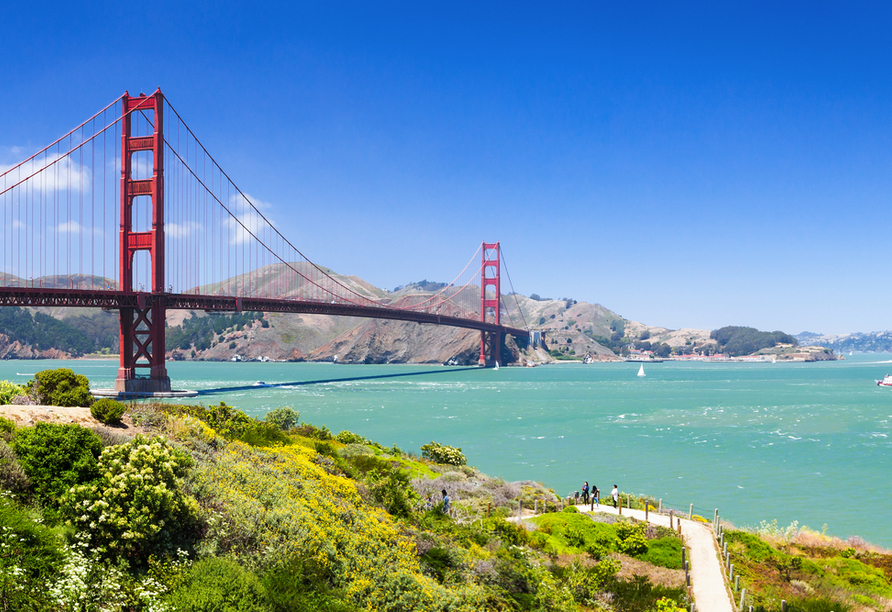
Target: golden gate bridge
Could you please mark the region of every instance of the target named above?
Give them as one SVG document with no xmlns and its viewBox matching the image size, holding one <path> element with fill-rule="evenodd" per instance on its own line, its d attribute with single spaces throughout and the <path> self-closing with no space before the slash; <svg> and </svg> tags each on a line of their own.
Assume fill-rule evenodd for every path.
<svg viewBox="0 0 892 612">
<path fill-rule="evenodd" d="M 120 323 L 120 365 L 115 385 L 117 393 L 132 396 L 169 393 L 172 389 L 165 363 L 165 320 L 168 309 L 322 314 L 389 319 L 480 330 L 480 365 L 494 365 L 499 359 L 506 334 L 529 339 L 529 333 L 518 304 L 512 310 L 502 303 L 501 282 L 504 259 L 500 243 L 483 243 L 454 281 L 437 291 L 391 299 L 344 282 L 305 256 L 230 178 L 159 90 L 150 95 L 123 95 L 53 143 L 0 174 L 0 223 L 4 236 L 0 256 L 0 306 L 51 307 L 86 307 L 118 310 Z"/>
</svg>

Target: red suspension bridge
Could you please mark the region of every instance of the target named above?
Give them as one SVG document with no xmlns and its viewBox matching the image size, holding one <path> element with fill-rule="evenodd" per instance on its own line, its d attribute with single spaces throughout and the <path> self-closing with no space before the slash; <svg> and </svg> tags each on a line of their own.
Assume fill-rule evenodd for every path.
<svg viewBox="0 0 892 612">
<path fill-rule="evenodd" d="M 124 394 L 166 393 L 172 390 L 165 363 L 165 319 L 167 309 L 324 314 L 389 319 L 459 327 L 481 331 L 480 363 L 487 366 L 498 361 L 505 334 L 523 338 L 530 337 L 518 305 L 502 304 L 501 281 L 504 260 L 499 243 L 483 243 L 457 279 L 437 292 L 388 299 L 345 282 L 305 257 L 222 169 L 158 89 L 153 95 L 123 95 L 63 137 L 0 174 L 0 223 L 4 237 L 0 253 L 0 306 L 96 307 L 120 311 L 120 365 L 115 389 Z"/>
</svg>

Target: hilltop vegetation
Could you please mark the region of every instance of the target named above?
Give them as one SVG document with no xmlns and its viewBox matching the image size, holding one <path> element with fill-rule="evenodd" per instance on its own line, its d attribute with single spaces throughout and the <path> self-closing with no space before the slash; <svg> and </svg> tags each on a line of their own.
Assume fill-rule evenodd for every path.
<svg viewBox="0 0 892 612">
<path fill-rule="evenodd" d="M 763 332 L 751 327 L 727 326 L 714 331 L 709 336 L 718 343 L 718 352 L 723 352 L 733 356 L 749 355 L 766 348 L 773 348 L 780 344 L 786 344 L 794 346 L 798 346 L 798 340 L 794 337 L 781 331 Z"/>
<path fill-rule="evenodd" d="M 223 403 L 210 406 L 146 404 L 130 405 L 130 416 L 143 430 L 132 438 L 111 430 L 42 423 L 25 429 L 0 418 L 0 608 L 41 611 L 226 611 L 359 610 L 524 611 L 679 612 L 688 608 L 681 559 L 683 543 L 672 530 L 612 515 L 586 515 L 571 507 L 559 513 L 555 494 L 538 483 L 495 480 L 469 466 L 460 449 L 433 442 L 423 447 L 427 460 L 345 430 L 335 435 L 326 428 L 303 423 L 295 410 L 282 406 L 259 421 Z M 783 598 L 791 611 L 886 611 L 892 607 L 892 555 L 854 538 L 844 543 L 793 525 L 786 529 L 764 524 L 756 532 L 726 529 L 724 537 L 751 604 L 760 612 L 777 611 Z M 548 510 L 518 525 L 505 519 L 516 513 L 517 504 Z M 630 497 L 632 508 L 656 502 L 646 497 Z M 447 514 L 439 491 L 446 488 L 452 501 Z"/>
<path fill-rule="evenodd" d="M 54 610 L 219 610 L 271 612 L 298 610 L 466 611 L 489 610 L 577 610 L 679 611 L 686 599 L 679 564 L 681 543 L 668 529 L 657 533 L 626 521 L 596 521 L 574 512 L 554 513 L 556 496 L 533 482 L 510 483 L 491 478 L 464 464 L 459 450 L 432 442 L 429 453 L 453 462 L 441 464 L 383 446 L 346 431 L 336 434 L 303 422 L 292 409 L 282 408 L 260 422 L 223 403 L 215 406 L 133 405 L 130 414 L 146 431 L 130 439 L 110 430 L 93 431 L 76 425 L 41 424 L 20 430 L 7 420 L 0 421 L 0 484 L 6 493 L 0 496 L 0 605 L 3 609 Z M 519 501 L 547 503 L 552 511 L 524 529 L 505 520 Z M 633 562 L 641 577 L 623 577 L 622 566 Z M 439 490 L 447 489 L 452 500 L 449 514 L 445 513 Z"/>
</svg>

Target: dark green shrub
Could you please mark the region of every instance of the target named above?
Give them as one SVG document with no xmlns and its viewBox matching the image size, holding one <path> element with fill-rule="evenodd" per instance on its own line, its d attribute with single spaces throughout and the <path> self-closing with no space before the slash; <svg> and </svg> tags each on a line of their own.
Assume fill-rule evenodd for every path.
<svg viewBox="0 0 892 612">
<path fill-rule="evenodd" d="M 43 502 L 55 508 L 63 494 L 75 486 L 89 482 L 98 476 L 97 460 L 102 450 L 101 440 L 95 433 L 76 424 L 53 424 L 41 422 L 32 427 L 19 430 L 13 440 L 12 445 L 20 464 L 32 483 L 36 496 Z"/>
<path fill-rule="evenodd" d="M 110 398 L 103 398 L 94 402 L 90 407 L 90 411 L 92 416 L 102 423 L 107 424 L 118 423 L 126 410 L 125 404 Z"/>
<path fill-rule="evenodd" d="M 267 612 L 265 589 L 257 575 L 243 568 L 236 562 L 227 558 L 211 557 L 200 561 L 191 568 L 184 583 L 168 595 L 168 601 L 174 609 L 180 612 Z"/>
<path fill-rule="evenodd" d="M 571 505 L 566 507 L 562 510 L 562 512 L 567 513 L 577 513 L 580 511 L 576 507 Z"/>
<path fill-rule="evenodd" d="M 266 592 L 266 602 L 272 612 L 348 612 L 354 608 L 342 602 L 347 598 L 344 594 L 330 588 L 329 583 L 331 579 L 330 573 L 320 569 L 318 565 L 307 560 L 294 558 L 287 562 L 277 565 L 265 573 L 261 580 Z"/>
<path fill-rule="evenodd" d="M 55 608 L 47 596 L 45 584 L 56 576 L 63 559 L 59 537 L 48 528 L 30 519 L 27 513 L 6 500 L 0 498 L 0 551 L 0 605 L 5 610 L 50 610 Z"/>
<path fill-rule="evenodd" d="M 411 515 L 413 506 L 419 501 L 419 497 L 412 487 L 407 473 L 402 470 L 393 470 L 383 476 L 377 476 L 370 478 L 369 489 L 374 499 L 383 506 L 388 513 L 396 517 L 407 518 Z"/>
<path fill-rule="evenodd" d="M 81 406 L 85 407 L 90 406 L 93 400 L 90 394 L 89 381 L 84 375 L 76 374 L 68 368 L 60 368 L 51 370 L 44 370 L 35 374 L 35 378 L 28 382 L 26 389 L 28 393 L 34 396 L 39 404 L 68 407 Z"/>
<path fill-rule="evenodd" d="M 268 412 L 264 418 L 264 421 L 279 428 L 284 431 L 290 430 L 298 425 L 300 418 L 300 412 L 290 407 L 279 407 Z"/>
<path fill-rule="evenodd" d="M 4 417 L 0 417 L 0 438 L 1 438 L 7 441 L 11 440 L 16 430 L 16 426 L 15 422 L 10 419 Z"/>
<path fill-rule="evenodd" d="M 645 612 L 656 609 L 657 602 L 664 597 L 676 602 L 680 607 L 684 607 L 685 597 L 685 587 L 667 587 L 653 584 L 647 576 L 637 575 L 628 580 L 614 579 L 607 585 L 607 589 L 614 594 L 614 609 L 623 612 Z"/>
<path fill-rule="evenodd" d="M 330 431 L 325 425 L 320 428 L 305 422 L 293 429 L 291 432 L 303 437 L 312 438 L 325 441 L 329 441 L 334 439 Z"/>
<path fill-rule="evenodd" d="M 456 555 L 451 549 L 444 547 L 434 547 L 421 555 L 421 559 L 424 564 L 427 573 L 442 583 L 448 572 L 458 567 L 459 563 Z"/>
<path fill-rule="evenodd" d="M 789 602 L 786 609 L 791 612 L 849 612 L 854 609 L 851 604 L 842 603 L 826 597 L 816 597 L 812 598 L 805 598 Z"/>
<path fill-rule="evenodd" d="M 26 492 L 30 488 L 31 484 L 30 480 L 18 461 L 14 452 L 6 442 L 0 441 L 0 489 L 6 490 L 16 494 L 21 494 Z"/>
</svg>

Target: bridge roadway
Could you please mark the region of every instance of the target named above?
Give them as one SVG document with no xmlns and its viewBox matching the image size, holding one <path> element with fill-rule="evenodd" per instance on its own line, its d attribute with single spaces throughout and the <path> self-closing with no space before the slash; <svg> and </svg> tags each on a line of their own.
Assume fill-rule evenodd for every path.
<svg viewBox="0 0 892 612">
<path fill-rule="evenodd" d="M 229 312 L 255 311 L 285 313 L 316 314 L 409 321 L 419 323 L 451 326 L 482 331 L 506 333 L 518 337 L 529 338 L 528 330 L 504 326 L 482 321 L 422 312 L 374 306 L 265 298 L 179 294 L 157 294 L 145 292 L 134 292 L 23 287 L 0 287 L 0 306 L 49 307 L 86 307 L 111 309 L 130 308 L 144 309 L 153 305 L 157 299 L 163 300 L 165 309 L 178 309 Z"/>
</svg>

